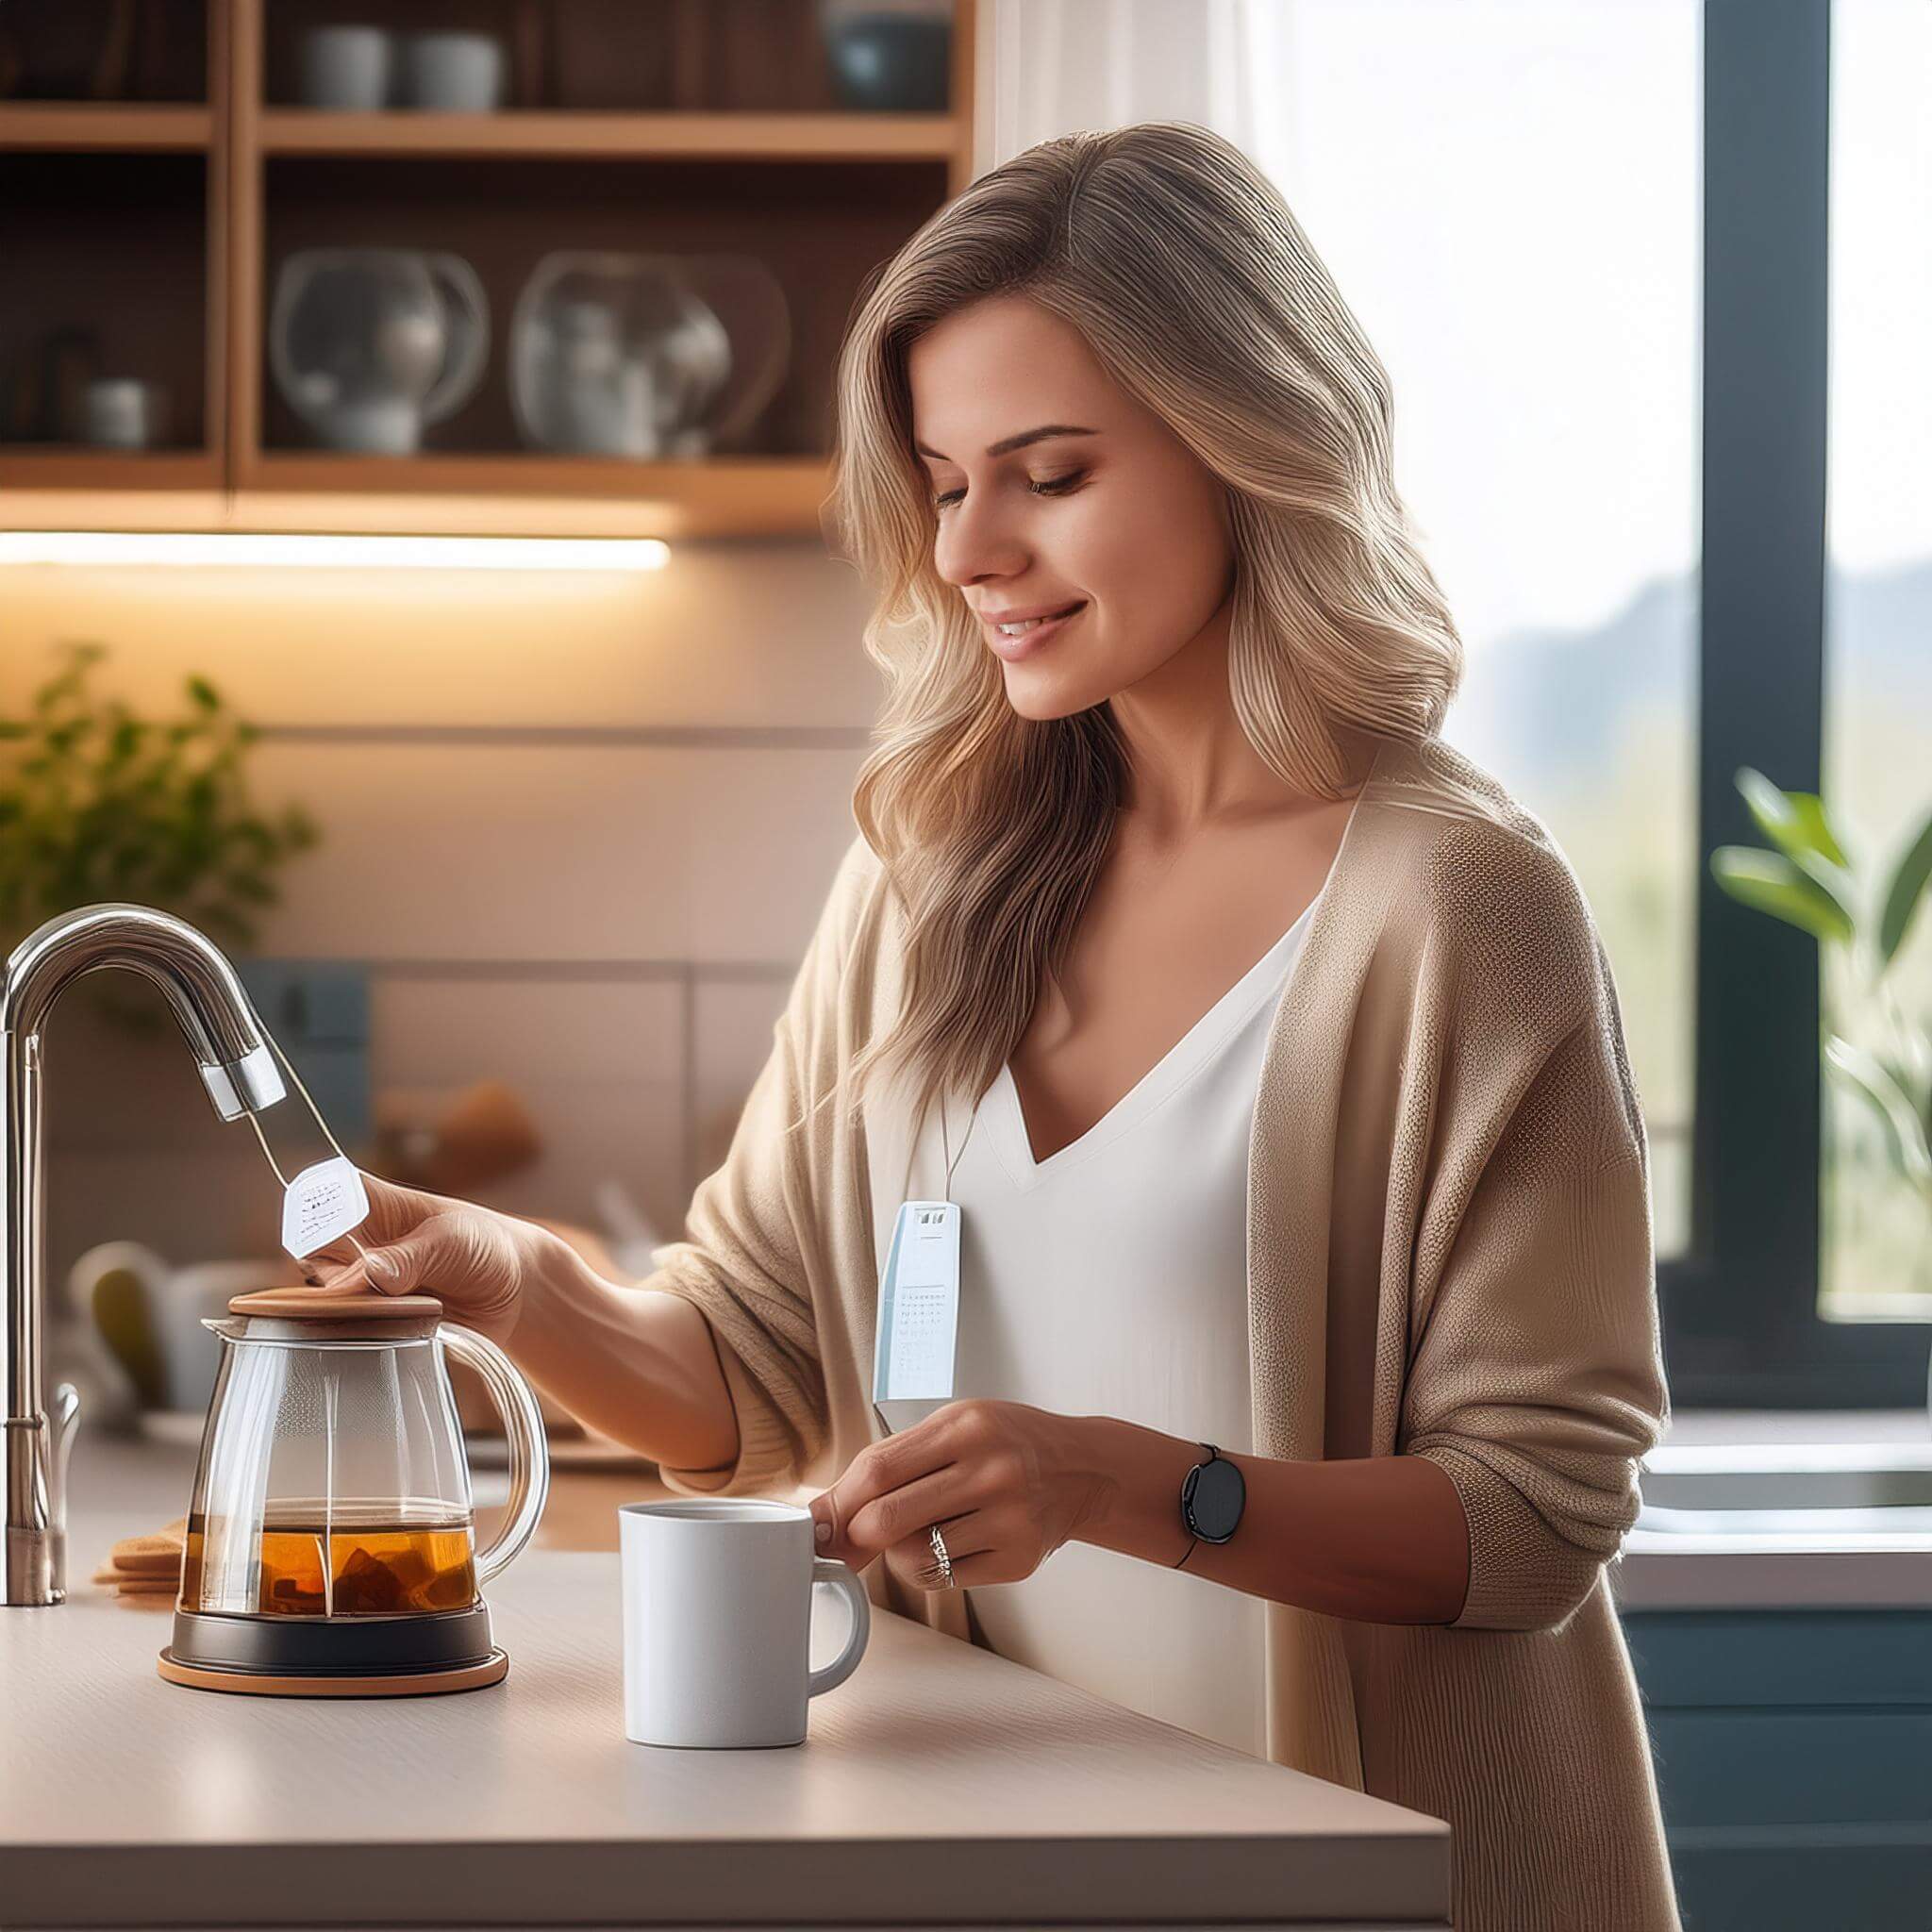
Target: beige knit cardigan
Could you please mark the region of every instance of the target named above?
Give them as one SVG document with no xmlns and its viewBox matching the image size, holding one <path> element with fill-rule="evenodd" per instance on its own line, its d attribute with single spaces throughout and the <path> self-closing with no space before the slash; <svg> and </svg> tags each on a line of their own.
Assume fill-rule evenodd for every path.
<svg viewBox="0 0 1932 1932">
<path fill-rule="evenodd" d="M 1637 1466 L 1669 1416 L 1657 1319 L 1646 1142 L 1609 967 L 1577 879 L 1544 828 L 1480 768 L 1435 739 L 1380 746 L 1271 1027 L 1252 1125 L 1248 1199 L 1249 1335 L 1255 1454 L 1286 1460 L 1423 1455 L 1452 1477 L 1469 1521 L 1472 1571 L 1464 1607 L 1450 1625 L 1368 1624 L 1271 1602 L 1265 1608 L 1269 1758 L 1450 1822 L 1456 1924 L 1464 1932 L 1674 1932 L 1676 1917 L 1644 1724 L 1606 1573 L 1638 1510 Z M 730 1469 L 662 1471 L 672 1489 L 693 1493 L 817 1491 L 878 1432 L 870 1406 L 878 1247 L 902 1191 L 937 1192 L 941 1178 L 914 1165 L 911 1107 L 874 1101 L 854 1123 L 828 1095 L 839 1069 L 898 1011 L 901 917 L 875 855 L 858 839 L 847 852 L 724 1161 L 696 1190 L 684 1240 L 658 1249 L 646 1286 L 684 1295 L 708 1317 L 737 1409 L 741 1457 Z M 906 1592 L 875 1563 L 866 1574 L 874 1600 L 968 1640 L 967 1592 Z M 1457 781 L 1494 807 L 1474 816 L 1454 796 Z"/>
</svg>

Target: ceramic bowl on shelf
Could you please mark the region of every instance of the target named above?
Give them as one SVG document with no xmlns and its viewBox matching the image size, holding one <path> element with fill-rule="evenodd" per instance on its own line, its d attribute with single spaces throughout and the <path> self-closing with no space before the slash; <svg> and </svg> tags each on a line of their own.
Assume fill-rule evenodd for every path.
<svg viewBox="0 0 1932 1932">
<path fill-rule="evenodd" d="M 949 105 L 952 19 L 946 1 L 942 0 L 821 0 L 820 29 L 825 45 L 833 85 L 843 106 L 862 110 L 898 112 L 943 112 Z"/>
</svg>

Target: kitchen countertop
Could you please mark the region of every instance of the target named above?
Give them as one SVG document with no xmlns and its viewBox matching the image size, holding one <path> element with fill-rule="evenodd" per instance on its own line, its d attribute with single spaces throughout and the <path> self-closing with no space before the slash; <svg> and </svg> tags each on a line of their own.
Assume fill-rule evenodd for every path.
<svg viewBox="0 0 1932 1932">
<path fill-rule="evenodd" d="M 1664 1447 L 1762 1444 L 1840 1444 L 1924 1443 L 1932 1439 L 1932 1418 L 1924 1406 L 1904 1409 L 1816 1410 L 1694 1408 L 1674 1411 L 1666 1433 Z"/>
<path fill-rule="evenodd" d="M 876 1612 L 868 1657 L 847 1684 L 813 1701 L 806 1743 L 774 1751 L 679 1751 L 631 1744 L 623 1735 L 617 1557 L 536 1544 L 488 1588 L 495 1637 L 512 1660 L 504 1685 L 473 1693 L 387 1701 L 268 1699 L 202 1692 L 165 1683 L 155 1671 L 170 1600 L 119 1599 L 87 1581 L 114 1541 L 184 1513 L 193 1450 L 83 1430 L 73 1453 L 68 1604 L 42 1610 L 0 1609 L 0 1694 L 8 1747 L 0 1761 L 0 1891 L 7 1925 L 730 1924 L 809 1916 L 817 1924 L 1276 1924 L 1408 1932 L 1449 1924 L 1450 1831 L 1441 1822 L 1198 1739 L 900 1618 Z M 649 1479 L 623 1473 L 556 1476 L 551 1532 L 601 1524 L 619 1501 L 653 1492 Z"/>
<path fill-rule="evenodd" d="M 1932 1608 L 1932 1532 L 1908 1529 L 1742 1532 L 1733 1528 L 1702 1532 L 1640 1526 L 1627 1535 L 1622 1555 L 1609 1570 L 1612 1591 L 1622 1611 Z M 1690 1410 L 1674 1414 L 1664 1441 L 1645 1464 L 1669 1469 L 1776 1469 L 1841 1466 L 1868 1459 L 1881 1466 L 1932 1466 L 1932 1424 L 1924 1409 L 1840 1411 Z"/>
</svg>

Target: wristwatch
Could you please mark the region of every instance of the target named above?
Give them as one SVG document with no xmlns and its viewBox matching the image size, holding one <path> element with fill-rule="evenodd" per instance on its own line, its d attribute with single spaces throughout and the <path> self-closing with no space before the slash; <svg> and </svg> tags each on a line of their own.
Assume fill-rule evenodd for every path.
<svg viewBox="0 0 1932 1932">
<path fill-rule="evenodd" d="M 1180 1513 L 1191 1539 L 1218 1544 L 1230 1541 L 1241 1519 L 1245 1502 L 1245 1484 L 1238 1467 L 1221 1456 L 1215 1445 L 1204 1443 L 1208 1459 L 1194 1465 L 1187 1474 L 1180 1494 Z M 1180 1567 L 1191 1556 L 1194 1543 L 1191 1540 L 1188 1549 L 1173 1567 Z"/>
</svg>

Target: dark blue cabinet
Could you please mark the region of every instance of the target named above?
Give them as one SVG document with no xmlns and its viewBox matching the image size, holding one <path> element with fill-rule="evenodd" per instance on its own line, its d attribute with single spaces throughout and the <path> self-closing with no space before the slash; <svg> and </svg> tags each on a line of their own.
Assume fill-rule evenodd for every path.
<svg viewBox="0 0 1932 1932">
<path fill-rule="evenodd" d="M 1658 1785 L 1686 1932 L 1925 1932 L 1932 1927 L 1932 1610 L 1627 1611 L 1623 1620 L 1650 1728 Z"/>
<path fill-rule="evenodd" d="M 244 958 L 236 960 L 236 970 L 261 1020 L 293 1065 L 336 1138 L 351 1150 L 371 1134 L 370 995 L 367 970 L 350 962 Z"/>
</svg>

